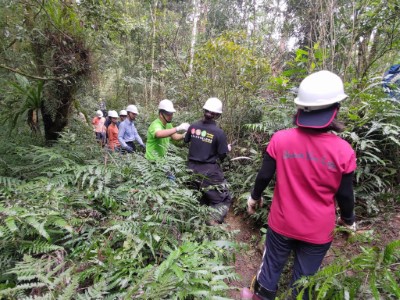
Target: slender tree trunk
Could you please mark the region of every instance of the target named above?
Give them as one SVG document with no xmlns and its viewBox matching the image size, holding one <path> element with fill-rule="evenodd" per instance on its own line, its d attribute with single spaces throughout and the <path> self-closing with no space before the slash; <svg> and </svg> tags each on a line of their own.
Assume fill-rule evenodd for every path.
<svg viewBox="0 0 400 300">
<path fill-rule="evenodd" d="M 257 4 L 257 0 L 253 0 L 252 6 L 253 12 L 253 32 L 256 33 L 258 32 L 257 15 L 257 8 L 258 8 Z"/>
<path fill-rule="evenodd" d="M 155 58 L 155 54 L 156 40 L 155 42 L 156 36 L 156 22 L 157 18 L 156 13 L 157 8 L 158 0 L 155 0 L 150 7 L 150 11 L 152 23 L 152 31 L 151 52 L 151 69 L 149 97 L 150 101 L 152 100 L 153 96 L 153 90 L 154 72 Z M 146 108 L 148 104 L 146 100 Z"/>
<path fill-rule="evenodd" d="M 355 33 L 356 24 L 358 21 L 358 12 L 356 8 L 356 2 L 352 1 L 351 5 L 352 11 L 352 26 L 350 43 L 348 43 L 349 47 L 343 52 L 347 53 L 347 55 L 345 59 L 343 71 L 343 80 L 346 81 L 349 79 L 347 77 L 348 73 L 348 69 L 350 65 L 354 62 L 353 53 L 355 52 L 355 48 L 356 42 L 355 44 L 356 36 L 356 31 Z"/>
<path fill-rule="evenodd" d="M 116 97 L 117 99 L 120 98 L 120 92 L 121 94 L 120 88 L 121 84 L 120 86 L 120 75 L 119 77 L 120 69 L 118 68 L 117 67 L 115 71 L 116 75 L 115 73 L 116 77 L 115 75 L 116 81 Z"/>
<path fill-rule="evenodd" d="M 38 109 L 29 109 L 28 112 L 28 121 L 27 119 L 28 124 L 31 129 L 32 133 L 37 134 L 41 133 L 40 132 L 39 122 L 38 115 Z"/>
<path fill-rule="evenodd" d="M 248 10 L 249 10 L 246 0 L 243 0 L 241 9 L 243 13 L 243 21 L 245 22 L 246 30 L 246 37 L 248 41 L 249 39 L 250 35 L 251 37 L 252 30 L 252 26 L 250 18 L 248 15 L 249 14 Z"/>
<path fill-rule="evenodd" d="M 199 8 L 200 4 L 200 0 L 193 0 L 193 22 L 191 40 L 190 55 L 189 72 L 188 76 L 191 77 L 193 69 L 193 64 L 195 52 L 195 48 L 198 30 L 197 32 L 197 24 L 198 22 L 200 9 Z"/>
</svg>

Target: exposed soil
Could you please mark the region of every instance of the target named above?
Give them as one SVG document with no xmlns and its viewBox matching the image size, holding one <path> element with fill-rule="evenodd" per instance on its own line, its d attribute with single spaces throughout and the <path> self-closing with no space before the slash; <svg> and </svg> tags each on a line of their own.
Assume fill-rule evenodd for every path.
<svg viewBox="0 0 400 300">
<path fill-rule="evenodd" d="M 340 256 L 350 258 L 361 253 L 360 246 L 366 246 L 368 247 L 377 246 L 381 248 L 385 247 L 389 242 L 400 239 L 400 206 L 390 212 L 386 212 L 378 217 L 367 219 L 358 219 L 359 224 L 357 234 L 352 236 L 344 232 L 338 232 L 335 237 L 333 243 L 322 264 L 323 266 L 331 263 Z M 237 242 L 249 245 L 236 253 L 235 265 L 235 269 L 240 278 L 230 283 L 230 287 L 236 287 L 226 296 L 233 299 L 240 299 L 240 289 L 243 287 L 249 287 L 252 280 L 257 272 L 261 262 L 263 247 L 261 240 L 260 228 L 245 214 L 235 215 L 231 209 L 226 218 L 225 222 L 229 231 L 240 230 L 236 237 Z"/>
<path fill-rule="evenodd" d="M 232 291 L 227 296 L 233 299 L 240 299 L 240 287 L 249 287 L 253 278 L 256 274 L 260 265 L 262 256 L 262 246 L 255 246 L 260 244 L 261 238 L 260 230 L 249 217 L 244 214 L 242 215 L 236 215 L 230 210 L 225 220 L 228 230 L 232 231 L 237 230 L 241 230 L 236 236 L 236 242 L 245 243 L 248 245 L 248 249 L 243 249 L 236 253 L 235 266 L 235 271 L 240 277 L 239 279 L 230 283 L 230 286 L 239 288 Z"/>
</svg>

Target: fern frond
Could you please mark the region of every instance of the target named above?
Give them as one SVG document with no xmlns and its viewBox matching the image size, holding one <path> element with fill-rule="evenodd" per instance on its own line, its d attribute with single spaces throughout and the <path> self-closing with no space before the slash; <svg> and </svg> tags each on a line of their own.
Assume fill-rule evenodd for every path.
<svg viewBox="0 0 400 300">
<path fill-rule="evenodd" d="M 400 257 L 400 240 L 397 240 L 390 243 L 385 247 L 383 255 L 383 262 L 388 265 L 396 261 L 397 262 L 399 261 Z"/>
<path fill-rule="evenodd" d="M 46 287 L 46 285 L 42 283 L 38 282 L 34 282 L 36 283 L 22 283 L 17 286 L 14 288 L 9 288 L 4 290 L 0 290 L 0 296 L 4 296 L 4 297 L 8 296 L 12 296 L 19 292 L 20 291 L 30 290 L 35 288 L 39 288 L 38 289 Z"/>
<path fill-rule="evenodd" d="M 0 188 L 3 187 L 9 188 L 13 188 L 18 186 L 24 183 L 24 181 L 11 177 L 0 176 Z"/>
<path fill-rule="evenodd" d="M 16 224 L 16 219 L 13 217 L 7 217 L 4 221 L 5 224 L 7 228 L 10 232 L 17 232 L 18 230 L 18 226 Z"/>
<path fill-rule="evenodd" d="M 400 291 L 394 275 L 400 276 L 399 266 L 395 272 L 391 268 L 391 264 L 398 259 L 400 253 L 399 248 L 399 241 L 394 241 L 386 246 L 384 250 L 376 247 L 368 248 L 362 248 L 363 253 L 353 259 L 349 262 L 337 262 L 330 265 L 321 270 L 316 274 L 310 277 L 300 279 L 295 285 L 301 289 L 298 298 L 307 291 L 313 294 L 310 296 L 317 299 L 342 299 L 343 295 L 347 294 L 349 298 L 365 299 L 369 298 L 380 299 L 392 295 L 400 295 Z M 395 260 L 391 259 L 396 256 Z"/>
<path fill-rule="evenodd" d="M 39 234 L 48 240 L 50 240 L 50 236 L 43 226 L 45 225 L 44 223 L 40 223 L 38 219 L 33 216 L 27 216 L 29 217 L 25 218 L 25 221 L 34 228 L 36 229 Z"/>
<path fill-rule="evenodd" d="M 34 240 L 32 241 L 22 241 L 19 249 L 24 253 L 33 254 L 40 254 L 49 253 L 58 250 L 63 250 L 63 247 L 47 242 L 49 241 L 41 240 Z"/>
<path fill-rule="evenodd" d="M 104 279 L 103 281 L 98 282 L 94 285 L 85 290 L 84 294 L 78 294 L 76 295 L 76 299 L 81 300 L 102 299 L 108 294 L 108 290 L 107 283 Z"/>
</svg>

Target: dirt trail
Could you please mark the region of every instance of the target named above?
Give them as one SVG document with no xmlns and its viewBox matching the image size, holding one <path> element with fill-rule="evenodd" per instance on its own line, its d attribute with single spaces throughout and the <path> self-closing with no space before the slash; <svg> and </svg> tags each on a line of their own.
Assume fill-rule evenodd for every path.
<svg viewBox="0 0 400 300">
<path fill-rule="evenodd" d="M 225 220 L 228 231 L 241 230 L 236 236 L 236 241 L 239 242 L 248 244 L 249 249 L 239 251 L 236 253 L 235 268 L 236 273 L 241 277 L 237 280 L 230 283 L 230 286 L 239 287 L 248 287 L 250 284 L 252 279 L 256 274 L 260 265 L 262 256 L 261 247 L 257 248 L 253 248 L 256 243 L 260 240 L 260 228 L 254 226 L 253 222 L 245 215 L 236 215 L 230 210 Z M 227 296 L 233 299 L 240 299 L 240 289 L 236 290 L 232 290 Z"/>
<path fill-rule="evenodd" d="M 352 241 L 348 241 L 349 235 L 340 233 L 335 236 L 331 247 L 323 261 L 322 267 L 330 264 L 339 256 L 344 256 L 348 258 L 354 257 L 361 253 L 361 246 L 368 247 L 377 246 L 383 249 L 389 242 L 400 239 L 400 208 L 396 207 L 393 211 L 384 213 L 383 215 L 374 218 L 364 219 L 358 219 L 359 228 L 358 233 L 362 236 L 367 232 L 373 232 L 373 239 L 363 239 Z M 227 296 L 233 299 L 240 299 L 240 288 L 249 286 L 253 277 L 256 275 L 261 262 L 263 245 L 257 242 L 261 240 L 260 228 L 254 225 L 246 214 L 239 215 L 235 215 L 231 209 L 226 217 L 225 222 L 229 231 L 239 230 L 240 231 L 236 236 L 235 240 L 240 243 L 245 243 L 249 246 L 249 250 L 241 250 L 236 253 L 235 268 L 236 273 L 241 277 L 238 280 L 231 282 L 230 286 L 239 288 L 230 292 Z"/>
</svg>

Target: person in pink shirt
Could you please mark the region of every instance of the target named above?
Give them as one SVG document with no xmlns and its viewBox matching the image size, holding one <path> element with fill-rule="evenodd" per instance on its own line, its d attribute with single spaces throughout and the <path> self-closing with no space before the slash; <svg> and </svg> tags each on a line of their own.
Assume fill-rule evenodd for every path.
<svg viewBox="0 0 400 300">
<path fill-rule="evenodd" d="M 254 187 L 248 200 L 248 211 L 251 215 L 262 203 L 262 193 L 276 173 L 276 183 L 268 219 L 268 227 L 264 255 L 254 286 L 254 293 L 250 299 L 275 299 L 281 273 L 292 250 L 294 254 L 293 274 L 290 282 L 295 296 L 298 292 L 293 283 L 301 277 L 315 274 L 331 244 L 336 223 L 336 201 L 340 209 L 340 223 L 355 231 L 353 180 L 353 174 L 356 168 L 356 160 L 355 153 L 350 144 L 331 131 L 340 132 L 344 130 L 343 124 L 336 119 L 340 104 L 347 96 L 344 92 L 343 82 L 337 75 L 329 71 L 319 71 L 308 76 L 301 82 L 295 102 L 298 109 L 294 122 L 297 127 L 276 132 L 272 137 L 266 149 L 262 165 L 256 178 Z M 307 291 L 302 299 L 308 299 Z"/>
<path fill-rule="evenodd" d="M 106 130 L 105 123 L 106 119 L 103 117 L 103 113 L 101 110 L 97 110 L 96 112 L 96 116 L 92 119 L 92 123 L 96 136 L 96 140 L 98 140 L 102 146 L 105 144 L 106 138 Z"/>
</svg>

